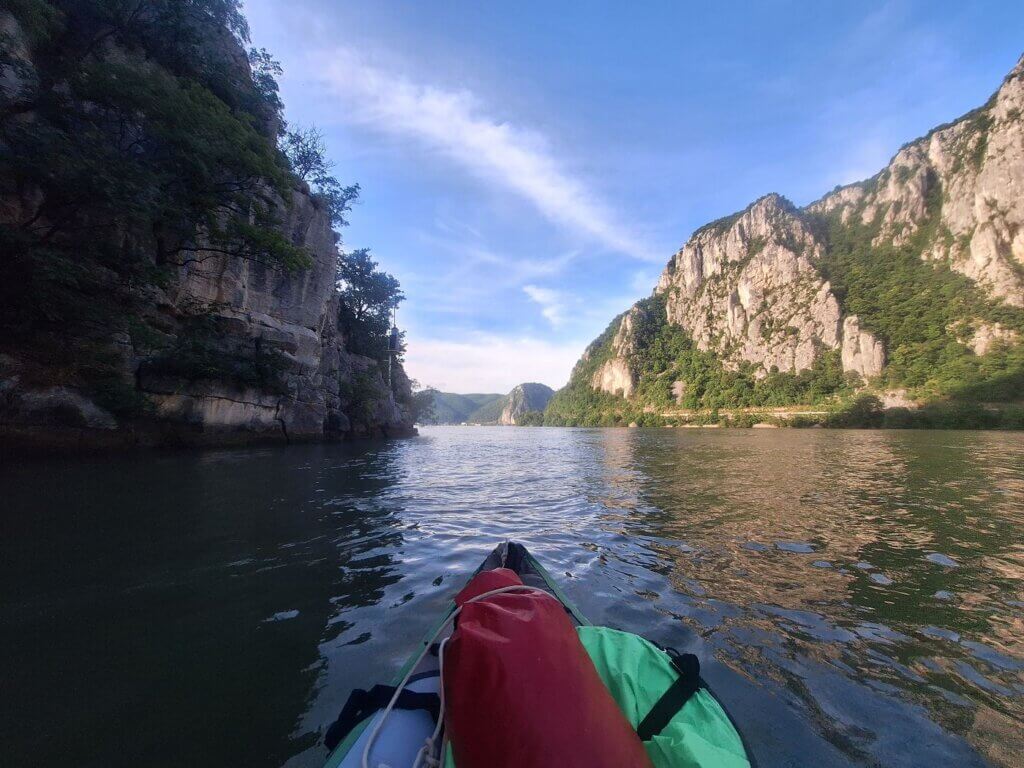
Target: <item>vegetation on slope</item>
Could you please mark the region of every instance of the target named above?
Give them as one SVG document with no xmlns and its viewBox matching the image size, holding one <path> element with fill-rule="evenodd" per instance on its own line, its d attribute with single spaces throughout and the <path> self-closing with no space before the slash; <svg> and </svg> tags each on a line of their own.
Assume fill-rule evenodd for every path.
<svg viewBox="0 0 1024 768">
<path fill-rule="evenodd" d="M 471 416 L 480 409 L 496 401 L 503 400 L 504 396 L 499 394 L 483 394 L 479 393 L 463 394 L 441 392 L 437 390 L 425 390 L 431 394 L 433 405 L 433 410 L 429 418 L 422 423 L 431 424 L 460 424 L 472 421 Z"/>
<path fill-rule="evenodd" d="M 466 422 L 473 424 L 496 424 L 499 420 L 504 409 L 508 401 L 507 395 L 503 395 L 494 400 L 488 401 L 482 404 L 467 417 Z"/>
<path fill-rule="evenodd" d="M 243 51 L 249 34 L 239 0 L 149 0 L 143 3 L 54 0 L 13 0 L 5 5 L 24 33 L 0 38 L 0 67 L 7 74 L 0 115 L 0 250 L 5 254 L 0 283 L 0 321 L 3 348 L 37 369 L 46 382 L 79 386 L 116 413 L 135 414 L 143 405 L 126 365 L 123 337 L 134 354 L 149 357 L 151 368 L 189 378 L 224 379 L 241 384 L 272 384 L 280 359 L 260 347 L 217 349 L 218 332 L 200 316 L 174 329 L 151 321 L 154 293 L 171 283 L 179 267 L 219 254 L 249 260 L 266 269 L 293 273 L 309 266 L 309 255 L 280 225 L 297 189 L 308 183 L 317 204 L 339 228 L 359 188 L 341 185 L 332 175 L 316 131 L 287 131 L 275 77 L 282 70 L 265 50 Z M 362 253 L 341 257 L 342 321 L 354 346 L 379 357 L 389 306 L 402 299 L 397 283 Z"/>
<path fill-rule="evenodd" d="M 951 237 L 937 229 L 942 192 L 937 180 L 932 181 L 926 220 L 905 244 L 897 246 L 887 242 L 874 244 L 883 215 L 876 215 L 873 225 L 861 224 L 859 210 L 853 211 L 845 225 L 837 212 L 817 220 L 829 244 L 819 265 L 846 313 L 859 315 L 862 325 L 884 341 L 888 357 L 881 384 L 906 388 L 923 397 L 949 396 L 966 400 L 1002 402 L 1024 399 L 1024 345 L 997 344 L 986 356 L 975 355 L 962 341 L 974 323 L 985 322 L 1024 332 L 1024 311 L 992 301 L 968 278 L 949 269 L 946 264 L 922 260 L 922 255 L 937 239 Z"/>
<path fill-rule="evenodd" d="M 626 417 L 624 412 L 630 411 L 630 404 L 620 398 L 592 389 L 591 384 L 594 375 L 603 363 L 613 356 L 612 341 L 623 316 L 621 314 L 612 320 L 603 332 L 591 343 L 574 369 L 567 385 L 554 393 L 545 410 L 544 424 L 551 426 L 580 426 L 619 425 Z"/>
<path fill-rule="evenodd" d="M 637 351 L 629 361 L 637 376 L 636 391 L 630 400 L 594 390 L 589 383 L 597 369 L 611 354 L 611 340 L 619 323 L 618 318 L 592 346 L 590 358 L 577 367 L 568 385 L 556 394 L 545 413 L 545 423 L 555 425 L 607 426 L 635 422 L 642 425 L 661 423 L 663 411 L 678 408 L 713 412 L 725 408 L 763 408 L 822 403 L 852 391 L 853 382 L 843 374 L 837 351 L 823 351 L 812 369 L 795 374 L 774 372 L 758 380 L 752 365 L 743 365 L 737 370 L 727 370 L 715 354 L 700 350 L 682 328 L 665 321 L 664 297 L 654 296 L 640 302 L 646 318 L 637 329 Z M 682 392 L 672 393 L 676 382 L 682 382 Z"/>
</svg>

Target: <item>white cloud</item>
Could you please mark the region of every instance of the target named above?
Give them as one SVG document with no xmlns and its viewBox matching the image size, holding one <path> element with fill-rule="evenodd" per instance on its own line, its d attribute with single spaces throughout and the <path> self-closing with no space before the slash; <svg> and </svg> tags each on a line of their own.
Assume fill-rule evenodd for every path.
<svg viewBox="0 0 1024 768">
<path fill-rule="evenodd" d="M 531 300 L 541 306 L 541 313 L 554 327 L 558 327 L 565 322 L 572 297 L 553 289 L 527 284 L 522 289 Z"/>
<path fill-rule="evenodd" d="M 410 376 L 425 386 L 432 386 L 444 391 L 506 393 L 519 383 L 530 381 L 541 382 L 557 389 L 567 382 L 571 369 L 587 344 L 579 341 L 557 343 L 539 338 L 477 333 L 458 339 L 410 338 L 405 366 Z"/>
<path fill-rule="evenodd" d="M 317 57 L 316 69 L 323 72 L 330 90 L 346 102 L 345 118 L 370 126 L 375 130 L 403 138 L 411 138 L 432 151 L 436 151 L 484 181 L 497 184 L 533 204 L 539 212 L 555 224 L 581 234 L 607 248 L 648 262 L 663 260 L 617 220 L 611 209 L 559 163 L 548 140 L 537 132 L 496 119 L 485 112 L 479 99 L 467 90 L 450 90 L 414 82 L 404 77 L 367 64 L 350 49 L 342 48 Z"/>
<path fill-rule="evenodd" d="M 490 268 L 493 274 L 489 275 L 490 283 L 505 286 L 520 286 L 523 281 L 555 275 L 566 269 L 581 253 L 577 250 L 569 250 L 550 257 L 532 258 L 501 254 L 481 242 L 482 238 L 439 236 L 430 232 L 420 231 L 417 235 L 422 242 L 442 249 L 458 257 L 460 264 L 460 271 L 467 272 L 481 267 Z"/>
</svg>

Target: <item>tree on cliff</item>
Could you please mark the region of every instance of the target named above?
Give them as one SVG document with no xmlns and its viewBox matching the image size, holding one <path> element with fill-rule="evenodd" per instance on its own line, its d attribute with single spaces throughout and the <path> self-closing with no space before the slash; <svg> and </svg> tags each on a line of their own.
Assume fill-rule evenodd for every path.
<svg viewBox="0 0 1024 768">
<path fill-rule="evenodd" d="M 391 325 L 391 313 L 405 297 L 396 278 L 378 269 L 378 264 L 370 255 L 369 249 L 359 249 L 349 253 L 340 253 L 337 274 L 338 288 L 341 294 L 341 304 L 339 312 L 339 327 L 347 339 L 347 346 L 351 351 L 382 360 L 388 353 L 388 337 Z"/>
<path fill-rule="evenodd" d="M 436 390 L 431 388 L 419 389 L 417 381 L 411 381 L 413 389 L 410 405 L 410 417 L 413 422 L 418 424 L 423 423 L 433 417 L 435 413 L 435 400 Z"/>
<path fill-rule="evenodd" d="M 322 132 L 314 126 L 306 128 L 299 127 L 285 131 L 279 142 L 279 147 L 287 159 L 292 170 L 299 179 L 309 183 L 315 196 L 326 208 L 335 227 L 345 227 L 348 223 L 345 216 L 358 198 L 360 191 L 359 184 L 343 186 L 331 172 L 334 164 L 328 160 L 326 146 L 324 142 Z"/>
</svg>

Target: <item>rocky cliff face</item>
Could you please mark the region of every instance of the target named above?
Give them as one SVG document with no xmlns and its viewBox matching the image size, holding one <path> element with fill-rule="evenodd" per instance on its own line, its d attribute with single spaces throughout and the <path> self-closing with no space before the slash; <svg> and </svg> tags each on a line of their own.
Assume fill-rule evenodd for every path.
<svg viewBox="0 0 1024 768">
<path fill-rule="evenodd" d="M 307 247 L 314 263 L 294 275 L 239 258 L 209 254 L 181 268 L 170 287 L 152 290 L 146 314 L 149 326 L 171 344 L 185 333 L 186 323 L 199 313 L 215 327 L 212 342 L 215 353 L 242 359 L 258 354 L 272 354 L 282 363 L 271 386 L 246 386 L 230 380 L 200 379 L 152 370 L 152 350 L 138 344 L 127 330 L 115 330 L 105 341 L 123 362 L 123 372 L 153 409 L 146 418 L 127 420 L 117 418 L 72 386 L 47 385 L 48 371 L 24 365 L 17 355 L 0 354 L 0 436 L 5 442 L 48 445 L 217 444 L 262 441 L 303 441 L 379 435 L 398 436 L 414 433 L 409 411 L 410 383 L 400 365 L 393 365 L 391 387 L 387 386 L 387 368 L 373 359 L 349 353 L 337 325 L 339 298 L 334 286 L 337 252 L 329 220 L 306 192 L 297 189 L 285 225 L 296 243 Z"/>
<path fill-rule="evenodd" d="M 515 425 L 522 422 L 523 417 L 529 412 L 543 412 L 554 393 L 550 387 L 537 383 L 525 383 L 516 386 L 508 395 L 505 406 L 499 419 L 500 425 Z"/>
<path fill-rule="evenodd" d="M 133 311 L 103 327 L 68 327 L 62 330 L 77 342 L 71 349 L 89 348 L 110 367 L 118 388 L 130 390 L 140 404 L 130 416 L 104 408 L 92 392 L 64 374 L 68 362 L 10 342 L 6 332 L 0 340 L 0 442 L 61 447 L 152 444 L 212 444 L 258 440 L 315 440 L 374 435 L 399 435 L 414 432 L 410 416 L 411 384 L 398 363 L 390 371 L 379 361 L 350 353 L 338 325 L 340 297 L 335 285 L 339 249 L 329 213 L 303 183 L 296 181 L 289 201 L 276 196 L 272 204 L 283 239 L 309 257 L 309 266 L 295 270 L 213 249 L 191 251 L 178 267 L 160 263 L 150 232 L 120 231 L 117 237 L 134 257 L 164 271 L 162 279 L 128 287 L 117 284 Z M 24 83 L 43 82 L 32 58 L 31 45 L 12 15 L 0 11 L 0 33 L 13 56 L 0 64 L 0 94 L 9 101 Z M 0 177 L 0 225 L 14 229 L 41 204 L 41 192 L 17 188 Z M 235 78 L 252 87 L 246 55 L 225 28 L 209 31 L 218 57 L 229 59 Z M 14 119 L 27 126 L 36 119 L 33 109 L 21 109 Z M 118 60 L 127 56 L 108 40 L 106 58 Z M 272 116 L 262 128 L 272 138 L 278 132 Z"/>
<path fill-rule="evenodd" d="M 1010 306 L 1024 306 L 1024 93 L 1024 61 L 1022 57 L 987 104 L 960 119 L 904 146 L 881 173 L 871 180 L 838 189 L 807 208 L 810 213 L 839 213 L 844 223 L 856 222 L 877 227 L 874 243 L 906 243 L 925 226 L 936 230 L 921 255 L 922 259 L 944 264 L 963 274 Z M 930 214 L 932 205 L 938 208 L 937 221 Z"/>
<path fill-rule="evenodd" d="M 408 410 L 397 402 L 404 395 L 408 401 L 409 382 L 400 365 L 392 367 L 392 387 L 386 386 L 387 368 L 373 359 L 349 353 L 337 325 L 339 297 L 334 284 L 338 252 L 329 219 L 305 190 L 297 189 L 282 226 L 312 257 L 312 266 L 295 274 L 272 270 L 256 262 L 211 254 L 181 268 L 175 286 L 154 295 L 154 313 L 176 319 L 199 310 L 210 312 L 218 329 L 217 344 L 227 353 L 276 352 L 285 363 L 273 391 L 216 382 L 193 383 L 178 377 L 149 372 L 145 358 L 126 348 L 128 364 L 137 374 L 138 387 L 155 407 L 157 419 L 167 424 L 188 426 L 188 431 L 214 441 L 259 437 L 289 440 L 309 440 L 378 434 L 399 435 L 412 432 Z"/>
<path fill-rule="evenodd" d="M 669 261 L 654 291 L 658 302 L 640 301 L 617 321 L 610 340 L 589 348 L 576 371 L 586 370 L 591 389 L 628 398 L 636 394 L 651 323 L 679 327 L 700 351 L 712 354 L 727 371 L 748 371 L 758 381 L 776 372 L 798 374 L 821 365 L 822 355 L 836 355 L 844 371 L 863 383 L 879 379 L 887 370 L 886 339 L 869 323 L 845 307 L 844 292 L 837 292 L 828 278 L 836 237 L 855 234 L 869 239 L 858 254 L 867 269 L 883 269 L 889 253 L 911 249 L 922 262 L 967 276 L 975 288 L 971 306 L 993 307 L 993 318 L 1024 304 L 1024 58 L 985 106 L 903 147 L 884 170 L 870 180 L 838 189 L 802 210 L 775 194 L 765 196 L 742 212 L 704 226 Z M 997 342 L 1004 346 L 1019 341 L 1020 331 L 964 312 L 955 319 L 955 339 L 976 355 L 986 355 Z M 684 392 L 688 382 L 676 381 L 672 392 Z M 599 366 L 583 365 L 596 354 L 602 358 Z M 868 303 L 885 305 L 886 296 L 876 296 Z M 647 317 L 653 307 L 664 316 Z"/>
<path fill-rule="evenodd" d="M 769 195 L 754 204 L 733 221 L 710 225 L 698 231 L 666 267 L 655 292 L 666 297 L 667 320 L 686 329 L 701 349 L 715 351 L 729 368 L 735 369 L 742 361 L 753 363 L 761 377 L 772 369 L 791 373 L 810 369 L 821 350 L 842 350 L 843 367 L 866 378 L 878 375 L 884 363 L 884 353 L 876 339 L 860 329 L 856 316 L 843 318 L 837 299 L 814 265 L 825 247 L 794 207 L 778 195 Z"/>
</svg>

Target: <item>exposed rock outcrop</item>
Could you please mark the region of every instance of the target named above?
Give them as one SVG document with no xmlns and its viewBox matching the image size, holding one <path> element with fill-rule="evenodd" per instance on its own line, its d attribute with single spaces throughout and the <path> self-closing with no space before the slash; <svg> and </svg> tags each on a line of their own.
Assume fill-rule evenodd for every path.
<svg viewBox="0 0 1024 768">
<path fill-rule="evenodd" d="M 151 282 L 121 288 L 139 312 L 109 327 L 66 328 L 68 336 L 85 342 L 106 360 L 116 360 L 112 377 L 142 403 L 130 416 L 114 414 L 97 404 L 95 393 L 62 378 L 63 362 L 0 341 L 0 442 L 14 445 L 67 446 L 161 444 L 213 444 L 259 440 L 316 440 L 375 435 L 401 435 L 415 432 L 410 417 L 411 386 L 400 364 L 391 366 L 351 352 L 338 326 L 340 296 L 336 286 L 338 248 L 330 214 L 304 184 L 295 179 L 288 201 L 266 189 L 280 235 L 309 258 L 309 266 L 295 270 L 213 249 L 198 234 L 196 246 L 173 272 L 150 232 L 117 231 L 117 237 L 135 258 L 169 274 Z M 28 39 L 11 14 L 0 10 L 0 34 L 10 55 L 0 63 L 0 97 L 9 98 L 27 83 L 41 81 Z M 199 29 L 205 53 L 223 63 L 230 80 L 242 90 L 255 90 L 245 52 L 228 28 L 211 23 Z M 0 225 L 18 225 L 40 203 L 38 190 L 17 188 L 0 178 Z M 203 359 L 190 372 L 184 364 L 160 365 L 161 358 L 189 343 L 196 318 L 204 322 Z M 278 133 L 277 115 L 253 113 L 272 147 Z M 117 48 L 116 35 L 105 42 L 104 56 L 125 61 L 141 53 Z M 32 109 L 21 109 L 15 119 L 29 125 L 37 118 Z M 217 361 L 230 361 L 241 373 Z"/>
<path fill-rule="evenodd" d="M 808 207 L 809 212 L 829 213 L 837 210 L 844 220 L 878 225 L 875 242 L 906 243 L 922 226 L 936 226 L 935 235 L 922 257 L 945 263 L 981 285 L 994 296 L 1013 306 L 1024 306 L 1024 91 L 1024 60 L 1023 56 L 987 104 L 903 147 L 880 174 L 868 181 L 841 188 Z M 938 208 L 938 222 L 930 220 L 930 205 Z"/>
<path fill-rule="evenodd" d="M 729 372 L 746 371 L 761 380 L 775 372 L 796 374 L 816 368 L 823 355 L 862 383 L 878 379 L 887 371 L 887 349 L 877 325 L 891 294 L 871 295 L 889 265 L 888 253 L 949 269 L 968 277 L 974 286 L 947 338 L 980 356 L 1020 342 L 1021 332 L 991 320 L 1024 304 L 1024 56 L 986 105 L 900 149 L 886 168 L 870 180 L 839 188 L 801 210 L 777 194 L 764 196 L 743 211 L 701 227 L 668 263 L 651 298 L 637 303 L 586 349 L 569 382 L 629 399 L 636 396 L 646 345 L 658 327 L 673 326 L 682 329 L 699 351 L 710 353 Z M 682 404 L 690 391 L 688 382 L 676 377 L 651 386 L 661 399 Z M 868 320 L 844 307 L 851 277 L 859 279 L 857 300 Z M 928 345 L 914 346 L 898 333 L 905 346 L 897 356 L 903 369 L 916 364 L 913 355 Z M 952 282 L 928 295 L 948 304 Z M 966 315 L 984 304 L 986 320 Z M 929 341 L 942 332 L 930 317 Z M 652 307 L 665 313 L 663 317 L 649 318 Z M 839 270 L 836 291 L 828 278 Z M 862 273 L 874 270 L 875 277 L 861 279 Z"/>
<path fill-rule="evenodd" d="M 522 422 L 523 417 L 528 413 L 535 412 L 543 412 L 554 393 L 550 387 L 539 383 L 525 383 L 516 386 L 508 395 L 505 406 L 499 419 L 500 425 L 515 425 Z"/>
<path fill-rule="evenodd" d="M 602 363 L 595 373 L 591 381 L 592 388 L 612 394 L 627 398 L 632 396 L 635 385 L 635 374 L 627 361 L 620 357 L 614 357 Z"/>
<path fill-rule="evenodd" d="M 654 292 L 665 296 L 667 320 L 686 329 L 701 350 L 717 352 L 727 367 L 734 370 L 743 362 L 753 363 L 762 377 L 772 370 L 797 372 L 811 368 L 822 349 L 842 349 L 844 367 L 865 377 L 878 375 L 885 360 L 881 345 L 871 334 L 861 330 L 854 317 L 843 320 L 838 302 L 814 265 L 825 245 L 789 202 L 775 194 L 762 198 L 736 218 L 715 223 L 698 230 L 687 244 L 670 260 Z M 628 331 L 624 320 L 619 333 Z"/>
<path fill-rule="evenodd" d="M 991 324 L 985 323 L 979 323 L 970 332 L 968 337 L 964 340 L 968 347 L 977 355 L 985 355 L 997 344 L 1014 344 L 1020 341 L 1020 335 L 1016 330 L 1005 327 L 998 323 Z"/>
<path fill-rule="evenodd" d="M 851 314 L 844 319 L 842 329 L 841 361 L 844 370 L 856 372 L 866 379 L 879 375 L 885 363 L 885 352 L 883 344 L 867 332 L 861 330 L 858 317 Z"/>
</svg>

